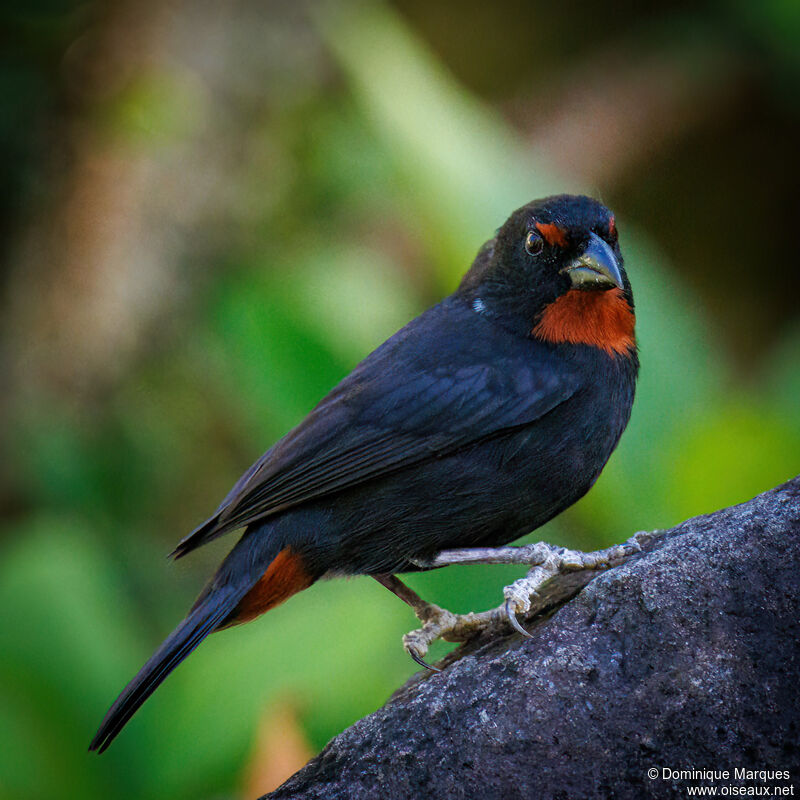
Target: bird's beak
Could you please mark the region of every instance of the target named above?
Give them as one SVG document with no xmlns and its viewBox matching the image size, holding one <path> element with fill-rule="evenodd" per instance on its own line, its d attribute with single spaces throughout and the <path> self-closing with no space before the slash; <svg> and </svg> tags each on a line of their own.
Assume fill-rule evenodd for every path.
<svg viewBox="0 0 800 800">
<path fill-rule="evenodd" d="M 591 232 L 588 244 L 581 255 L 567 266 L 564 270 L 569 276 L 574 288 L 587 290 L 598 289 L 623 288 L 623 282 L 617 258 L 611 248 L 602 238 Z"/>
</svg>

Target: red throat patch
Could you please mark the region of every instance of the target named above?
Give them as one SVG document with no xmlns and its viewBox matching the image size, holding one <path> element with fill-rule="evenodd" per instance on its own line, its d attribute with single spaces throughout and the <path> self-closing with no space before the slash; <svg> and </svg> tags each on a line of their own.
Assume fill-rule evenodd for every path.
<svg viewBox="0 0 800 800">
<path fill-rule="evenodd" d="M 619 288 L 601 292 L 572 289 L 546 307 L 531 333 L 538 338 L 553 343 L 587 344 L 605 350 L 609 355 L 630 353 L 635 347 L 635 316 Z"/>
<path fill-rule="evenodd" d="M 243 623 L 251 620 L 283 602 L 296 593 L 310 586 L 315 581 L 307 572 L 300 556 L 287 547 L 280 551 L 259 580 L 242 599 L 226 621 L 228 625 Z"/>
</svg>

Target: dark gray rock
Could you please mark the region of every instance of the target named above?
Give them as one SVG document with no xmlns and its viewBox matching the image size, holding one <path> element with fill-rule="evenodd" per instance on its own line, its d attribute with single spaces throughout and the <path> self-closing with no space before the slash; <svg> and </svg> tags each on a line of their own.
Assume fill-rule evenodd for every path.
<svg viewBox="0 0 800 800">
<path fill-rule="evenodd" d="M 714 785 L 720 796 L 733 794 L 723 786 L 751 787 L 751 794 L 763 793 L 763 787 L 800 787 L 800 482 L 800 477 L 747 503 L 689 521 L 658 536 L 642 555 L 601 575 L 546 618 L 529 625 L 534 639 L 508 635 L 461 646 L 443 673 L 414 677 L 382 708 L 333 739 L 325 750 L 269 797 L 274 798 L 603 798 L 687 797 L 687 786 Z M 708 781 L 683 777 L 664 778 L 663 768 L 728 770 L 731 777 Z M 788 772 L 790 777 L 737 781 L 735 768 Z"/>
</svg>

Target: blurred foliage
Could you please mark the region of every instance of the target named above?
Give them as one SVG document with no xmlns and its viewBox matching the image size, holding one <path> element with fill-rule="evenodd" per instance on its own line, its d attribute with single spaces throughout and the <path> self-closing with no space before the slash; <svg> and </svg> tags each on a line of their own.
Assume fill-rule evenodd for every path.
<svg viewBox="0 0 800 800">
<path fill-rule="evenodd" d="M 336 72 L 335 79 L 310 61 L 294 78 L 297 91 L 247 119 L 244 166 L 232 174 L 226 237 L 212 224 L 200 253 L 187 250 L 179 281 L 190 287 L 150 329 L 136 355 L 112 382 L 88 397 L 44 388 L 19 394 L 6 427 L 15 467 L 4 490 L 7 512 L 0 542 L 0 598 L 7 613 L 0 634 L 0 796 L 12 798 L 75 797 L 235 797 L 242 791 L 260 719 L 288 697 L 296 704 L 301 731 L 316 750 L 347 725 L 378 707 L 415 668 L 402 651 L 399 637 L 416 622 L 405 606 L 368 578 L 321 583 L 253 624 L 211 637 L 150 701 L 104 757 L 89 757 L 84 750 L 107 705 L 183 613 L 229 543 L 216 542 L 188 563 L 168 564 L 161 556 L 210 510 L 247 465 L 309 410 L 366 353 L 430 303 L 451 291 L 481 244 L 515 207 L 552 191 L 587 190 L 578 179 L 551 174 L 546 153 L 531 147 L 500 113 L 464 89 L 390 6 L 341 4 L 315 8 L 308 34 Z M 590 495 L 533 537 L 592 549 L 748 498 L 794 475 L 800 463 L 800 329 L 783 332 L 755 375 L 743 377 L 735 354 L 715 329 L 699 296 L 686 285 L 650 236 L 618 212 L 622 243 L 636 296 L 642 371 L 633 418 L 617 452 Z M 189 70 L 152 65 L 87 112 L 93 124 L 120 147 L 159 155 L 226 114 L 209 106 L 212 89 Z M 70 41 L 87 11 L 52 2 L 34 12 L 6 11 L 24 34 L 0 72 L 0 83 L 16 96 L 35 96 L 34 83 L 47 84 L 48 58 L 31 55 L 37 40 L 56 50 Z M 520 574 L 518 569 L 468 567 L 412 576 L 408 581 L 424 596 L 458 611 L 496 606 L 503 585 Z M 758 11 L 758 35 L 787 86 L 796 67 L 796 5 L 773 2 Z M 0 118 L 1 141 L 13 142 L 19 175 L 34 170 L 35 146 L 20 148 L 16 125 L 33 126 L 38 109 L 24 103 L 22 118 Z M 750 5 L 730 2 L 728 24 L 750 20 Z"/>
</svg>

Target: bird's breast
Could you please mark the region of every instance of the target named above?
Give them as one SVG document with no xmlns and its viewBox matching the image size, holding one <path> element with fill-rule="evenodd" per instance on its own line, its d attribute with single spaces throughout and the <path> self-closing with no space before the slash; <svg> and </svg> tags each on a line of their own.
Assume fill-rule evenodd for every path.
<svg viewBox="0 0 800 800">
<path fill-rule="evenodd" d="M 635 315 L 620 289 L 605 291 L 586 291 L 578 289 L 571 289 L 546 307 L 532 330 L 532 335 L 544 341 L 556 344 L 565 343 L 590 345 L 603 350 L 607 353 L 624 356 L 635 350 Z"/>
</svg>

